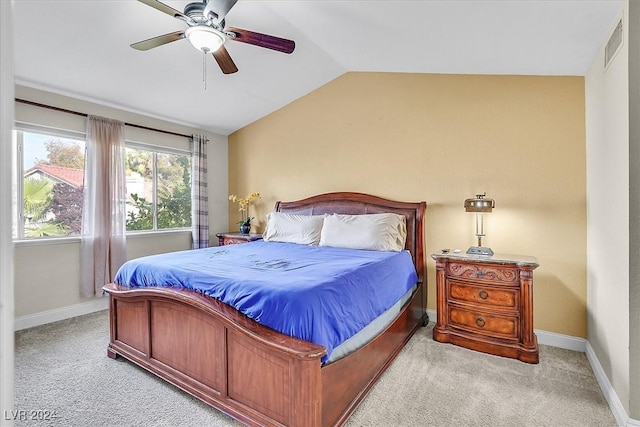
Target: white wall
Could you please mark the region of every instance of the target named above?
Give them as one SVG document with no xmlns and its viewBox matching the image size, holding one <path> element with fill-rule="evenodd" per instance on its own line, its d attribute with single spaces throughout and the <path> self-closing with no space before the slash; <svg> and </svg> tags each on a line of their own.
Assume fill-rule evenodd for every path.
<svg viewBox="0 0 640 427">
<path fill-rule="evenodd" d="M 84 305 L 89 312 L 95 307 L 106 307 L 106 305 L 96 305 L 95 301 L 82 299 L 79 294 L 80 268 L 80 239 L 65 239 L 56 241 L 41 240 L 15 243 L 15 312 L 18 328 L 31 326 L 41 323 L 38 319 L 49 321 L 65 317 L 65 313 L 82 314 L 83 309 L 77 307 Z M 228 218 L 227 137 L 160 120 L 87 101 L 23 86 L 15 86 L 15 97 L 79 112 L 101 116 L 188 135 L 194 133 L 205 134 L 209 138 L 208 151 L 210 230 L 211 242 L 216 243 L 215 233 L 227 230 Z M 128 236 L 127 241 L 127 258 L 131 258 L 158 253 L 191 248 L 191 234 L 187 231 Z M 16 102 L 15 117 L 17 121 L 84 132 L 86 128 L 85 117 Z M 189 149 L 189 139 L 131 127 L 125 127 L 126 140 L 161 146 Z"/>
<path fill-rule="evenodd" d="M 628 79 L 628 39 L 627 4 L 623 9 L 625 34 L 623 47 L 605 72 L 603 68 L 605 39 L 603 46 L 594 59 L 585 79 L 587 166 L 587 282 L 588 340 L 625 411 L 629 414 L 629 253 L 629 142 Z"/>
<path fill-rule="evenodd" d="M 14 336 L 13 329 L 14 306 L 13 299 L 13 249 L 11 241 L 11 204 L 5 202 L 11 199 L 11 161 L 12 157 L 11 140 L 11 132 L 13 125 L 13 93 L 14 89 L 12 31 L 12 2 L 6 1 L 0 1 L 0 65 L 0 131 L 0 417 L 14 407 L 13 391 Z M 0 420 L 1 425 L 12 425 L 11 420 Z"/>
</svg>

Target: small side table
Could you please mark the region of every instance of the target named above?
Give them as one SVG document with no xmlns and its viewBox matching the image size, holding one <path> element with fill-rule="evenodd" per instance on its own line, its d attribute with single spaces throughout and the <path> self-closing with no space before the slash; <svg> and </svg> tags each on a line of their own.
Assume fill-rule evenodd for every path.
<svg viewBox="0 0 640 427">
<path fill-rule="evenodd" d="M 533 326 L 533 270 L 538 267 L 536 259 L 532 257 L 497 254 L 493 256 L 468 255 L 464 253 L 439 252 L 431 255 L 436 263 L 437 322 L 433 332 L 433 340 L 441 342 L 450 343 L 490 354 L 513 358 L 529 363 L 538 363 L 539 359 L 538 345 Z"/>
<path fill-rule="evenodd" d="M 217 233 L 218 241 L 219 246 L 222 246 L 232 244 L 246 243 L 262 239 L 262 234 L 251 233 L 249 234 L 243 234 L 235 232 L 228 232 L 226 233 Z"/>
</svg>

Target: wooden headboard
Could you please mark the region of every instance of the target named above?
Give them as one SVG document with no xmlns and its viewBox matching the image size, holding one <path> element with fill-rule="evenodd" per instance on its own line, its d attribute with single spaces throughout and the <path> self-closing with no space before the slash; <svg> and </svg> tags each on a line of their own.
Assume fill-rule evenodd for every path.
<svg viewBox="0 0 640 427">
<path fill-rule="evenodd" d="M 412 256 L 418 277 L 419 282 L 423 282 L 425 271 L 424 232 L 424 225 L 426 206 L 426 202 L 398 202 L 363 193 L 345 192 L 334 192 L 322 194 L 296 201 L 285 202 L 279 201 L 275 203 L 275 211 L 307 215 L 317 215 L 337 213 L 354 215 L 359 214 L 392 213 L 404 215 L 406 219 L 407 235 L 405 249 L 409 250 Z"/>
</svg>

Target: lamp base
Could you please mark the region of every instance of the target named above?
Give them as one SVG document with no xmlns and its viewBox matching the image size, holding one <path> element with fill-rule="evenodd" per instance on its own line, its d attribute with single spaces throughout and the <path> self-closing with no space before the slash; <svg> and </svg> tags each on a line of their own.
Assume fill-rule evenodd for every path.
<svg viewBox="0 0 640 427">
<path fill-rule="evenodd" d="M 491 248 L 487 247 L 477 246 L 471 246 L 473 247 L 469 247 L 466 253 L 470 255 L 476 255 L 491 256 L 495 255 Z"/>
</svg>

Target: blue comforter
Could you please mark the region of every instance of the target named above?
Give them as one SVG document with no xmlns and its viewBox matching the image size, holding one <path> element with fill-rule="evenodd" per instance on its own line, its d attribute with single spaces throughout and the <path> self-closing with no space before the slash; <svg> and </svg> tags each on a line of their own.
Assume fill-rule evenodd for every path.
<svg viewBox="0 0 640 427">
<path fill-rule="evenodd" d="M 328 350 L 322 362 L 328 359 L 333 349 L 360 330 L 397 301 L 417 282 L 417 275 L 410 255 L 407 251 L 397 252 L 385 252 L 299 245 L 295 244 L 258 241 L 250 243 L 231 245 L 148 256 L 129 261 L 120 268 L 114 282 L 128 287 L 147 287 L 170 286 L 194 290 L 218 299 L 258 322 L 282 333 L 322 345 Z"/>
</svg>

